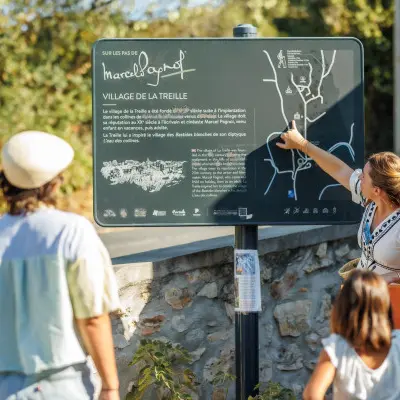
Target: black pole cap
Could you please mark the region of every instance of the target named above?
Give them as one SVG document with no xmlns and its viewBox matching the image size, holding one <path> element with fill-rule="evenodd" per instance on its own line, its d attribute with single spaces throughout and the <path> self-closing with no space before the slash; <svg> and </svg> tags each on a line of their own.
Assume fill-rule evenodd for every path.
<svg viewBox="0 0 400 400">
<path fill-rule="evenodd" d="M 257 36 L 257 28 L 254 26 L 250 24 L 240 24 L 233 28 L 233 36 L 236 37 L 253 37 Z"/>
</svg>

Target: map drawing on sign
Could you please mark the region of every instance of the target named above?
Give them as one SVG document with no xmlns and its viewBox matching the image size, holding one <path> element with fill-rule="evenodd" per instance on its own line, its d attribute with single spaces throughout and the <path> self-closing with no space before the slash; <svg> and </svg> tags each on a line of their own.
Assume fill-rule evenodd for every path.
<svg viewBox="0 0 400 400">
<path fill-rule="evenodd" d="M 275 58 L 268 51 L 263 50 L 272 69 L 272 76 L 262 80 L 274 85 L 280 100 L 280 108 L 285 125 L 290 127 L 290 121 L 295 120 L 298 130 L 307 139 L 312 142 L 309 132 L 310 126 L 319 119 L 323 118 L 334 104 L 331 99 L 325 100 L 324 86 L 329 78 L 331 86 L 333 81 L 332 72 L 335 66 L 336 50 L 328 51 L 322 50 L 308 53 L 298 50 L 279 51 Z M 273 132 L 268 135 L 266 142 L 269 157 L 264 159 L 273 169 L 273 173 L 266 185 L 264 196 L 269 194 L 274 181 L 281 174 L 290 174 L 293 185 L 288 196 L 298 201 L 297 188 L 299 174 L 313 167 L 313 160 L 304 153 L 298 150 L 285 150 L 291 159 L 288 164 L 283 167 L 277 165 L 276 159 L 273 154 L 276 149 L 276 144 L 271 140 L 279 138 L 282 132 Z M 348 141 L 339 141 L 329 147 L 328 152 L 332 153 L 341 147 L 347 149 L 351 159 L 355 162 L 355 153 L 353 148 L 354 130 L 354 121 L 348 128 Z M 321 200 L 327 189 L 342 185 L 336 184 L 323 186 L 317 200 Z M 334 98 L 334 102 L 339 100 Z"/>
<path fill-rule="evenodd" d="M 158 192 L 164 187 L 170 187 L 179 184 L 185 177 L 183 170 L 183 166 L 186 161 L 164 161 L 160 160 L 154 161 L 147 160 L 143 162 L 133 160 L 129 160 L 119 163 L 116 160 L 103 162 L 103 166 L 101 169 L 101 173 L 104 178 L 110 181 L 112 185 L 128 183 L 134 183 L 145 191 L 152 192 Z"/>
</svg>

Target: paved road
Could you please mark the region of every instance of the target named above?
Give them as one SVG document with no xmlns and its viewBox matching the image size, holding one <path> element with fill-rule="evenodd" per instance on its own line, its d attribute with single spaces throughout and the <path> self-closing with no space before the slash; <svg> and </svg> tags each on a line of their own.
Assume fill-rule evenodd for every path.
<svg viewBox="0 0 400 400">
<path fill-rule="evenodd" d="M 152 261 L 157 261 L 169 258 L 185 255 L 202 251 L 234 245 L 234 227 L 221 227 L 166 227 L 138 228 L 128 229 L 128 228 L 108 230 L 99 230 L 100 235 L 115 262 L 120 263 L 130 263 Z M 316 226 L 265 226 L 259 228 L 259 239 L 281 236 L 291 233 L 302 232 L 316 228 Z"/>
</svg>

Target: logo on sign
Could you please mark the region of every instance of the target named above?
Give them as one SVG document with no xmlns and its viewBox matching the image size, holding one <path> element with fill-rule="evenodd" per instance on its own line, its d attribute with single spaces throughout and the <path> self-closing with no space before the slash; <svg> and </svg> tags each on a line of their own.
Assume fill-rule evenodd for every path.
<svg viewBox="0 0 400 400">
<path fill-rule="evenodd" d="M 200 210 L 197 208 L 195 208 L 193 214 L 193 216 L 201 216 Z"/>
<path fill-rule="evenodd" d="M 166 214 L 166 211 L 154 210 L 153 212 L 153 216 L 162 217 L 166 216 L 167 212 Z"/>
<path fill-rule="evenodd" d="M 169 66 L 168 62 L 164 62 L 160 65 L 156 66 L 152 65 L 148 55 L 145 51 L 141 51 L 136 62 L 133 62 L 131 69 L 120 72 L 116 72 L 109 70 L 104 62 L 102 62 L 104 80 L 117 80 L 137 78 L 148 77 L 153 77 L 153 83 L 146 83 L 150 86 L 158 86 L 161 78 L 165 78 L 178 75 L 183 80 L 186 73 L 195 71 L 195 69 L 185 69 L 184 64 L 185 52 L 179 49 L 179 56 L 177 60 L 172 62 Z"/>
<path fill-rule="evenodd" d="M 104 211 L 103 216 L 107 218 L 108 217 L 116 217 L 116 215 L 114 211 L 110 209 L 108 209 Z"/>
<path fill-rule="evenodd" d="M 122 218 L 126 218 L 128 214 L 127 215 L 127 210 L 125 209 L 121 209 L 120 211 L 120 215 Z"/>
<path fill-rule="evenodd" d="M 147 215 L 147 210 L 143 208 L 138 208 L 134 209 L 134 216 L 137 217 L 146 217 Z"/>
<path fill-rule="evenodd" d="M 238 208 L 238 213 L 239 217 L 243 218 L 244 219 L 248 219 L 246 220 L 252 219 L 253 215 L 254 214 L 248 214 L 248 212 L 247 208 Z"/>
<path fill-rule="evenodd" d="M 181 210 L 173 210 L 172 213 L 174 216 L 185 216 L 186 214 L 185 210 L 183 209 Z"/>
<path fill-rule="evenodd" d="M 222 209 L 218 210 L 214 210 L 213 213 L 214 216 L 237 216 L 238 214 L 238 210 L 229 210 Z"/>
</svg>

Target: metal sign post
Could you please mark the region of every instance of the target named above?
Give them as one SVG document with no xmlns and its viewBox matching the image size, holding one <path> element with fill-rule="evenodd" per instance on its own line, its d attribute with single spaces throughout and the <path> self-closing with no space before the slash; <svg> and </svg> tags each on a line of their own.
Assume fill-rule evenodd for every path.
<svg viewBox="0 0 400 400">
<path fill-rule="evenodd" d="M 258 320 L 258 312 L 248 312 L 250 313 L 235 312 L 235 335 L 236 379 L 236 399 L 247 400 L 250 395 L 255 396 L 259 393 L 255 388 L 259 381 L 259 336 L 258 331 L 259 327 Z M 235 249 L 246 249 L 257 250 L 258 244 L 258 225 L 235 226 Z M 253 26 L 248 24 L 237 25 L 233 30 L 234 37 L 256 37 L 257 33 L 257 29 Z"/>
</svg>

